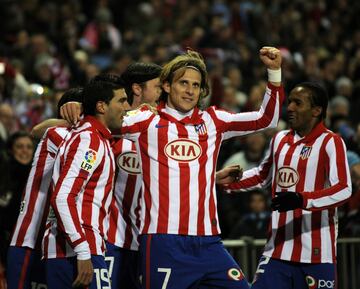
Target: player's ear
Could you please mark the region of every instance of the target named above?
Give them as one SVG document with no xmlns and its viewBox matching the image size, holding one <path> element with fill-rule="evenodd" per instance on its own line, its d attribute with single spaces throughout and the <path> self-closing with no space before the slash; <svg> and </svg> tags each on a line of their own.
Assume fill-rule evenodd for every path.
<svg viewBox="0 0 360 289">
<path fill-rule="evenodd" d="M 321 115 L 322 111 L 322 107 L 318 106 L 314 106 L 316 107 L 313 107 L 312 111 L 312 115 L 317 118 Z"/>
<path fill-rule="evenodd" d="M 170 92 L 170 83 L 167 81 L 163 83 L 162 87 L 165 92 L 169 94 Z"/>
<path fill-rule="evenodd" d="M 97 113 L 102 114 L 104 114 L 106 109 L 107 104 L 103 101 L 98 101 L 96 104 L 96 109 Z"/>
<path fill-rule="evenodd" d="M 142 91 L 142 87 L 137 83 L 133 83 L 132 85 L 132 89 L 133 93 L 137 96 L 141 95 Z"/>
</svg>

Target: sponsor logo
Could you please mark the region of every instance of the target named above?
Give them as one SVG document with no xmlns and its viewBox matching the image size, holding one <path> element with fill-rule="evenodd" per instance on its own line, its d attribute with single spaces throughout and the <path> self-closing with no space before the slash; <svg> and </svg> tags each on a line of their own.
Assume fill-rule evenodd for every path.
<svg viewBox="0 0 360 289">
<path fill-rule="evenodd" d="M 186 139 L 178 139 L 170 142 L 165 146 L 164 151 L 167 156 L 168 157 L 174 160 L 181 162 L 189 162 L 195 160 L 200 157 L 202 153 L 202 149 L 201 149 L 200 145 L 193 141 Z"/>
<path fill-rule="evenodd" d="M 84 156 L 84 159 L 81 164 L 81 168 L 86 171 L 90 171 L 93 167 L 93 166 L 96 161 L 96 153 L 95 151 L 90 149 L 90 150 L 87 151 Z"/>
<path fill-rule="evenodd" d="M 155 127 L 157 128 L 161 128 L 168 127 L 168 125 L 162 125 L 156 124 Z"/>
<path fill-rule="evenodd" d="M 311 153 L 312 147 L 310 146 L 304 146 L 301 151 L 300 155 L 301 159 L 305 160 L 305 159 L 309 158 L 309 157 Z"/>
<path fill-rule="evenodd" d="M 305 277 L 306 281 L 307 284 L 309 289 L 313 289 L 317 288 L 317 283 L 315 279 L 314 277 L 313 279 L 313 277 L 309 275 Z"/>
<path fill-rule="evenodd" d="M 288 188 L 294 186 L 298 183 L 299 179 L 299 175 L 298 175 L 297 171 L 290 167 L 284 166 L 286 167 L 282 167 L 277 171 L 276 180 L 277 184 L 282 188 Z"/>
<path fill-rule="evenodd" d="M 318 282 L 318 288 L 335 288 L 335 280 L 327 280 L 319 279 Z"/>
<path fill-rule="evenodd" d="M 313 277 L 309 275 L 308 274 L 305 278 L 309 289 L 323 288 L 327 288 L 331 289 L 335 287 L 335 280 L 327 280 L 321 279 L 317 280 Z"/>
<path fill-rule="evenodd" d="M 117 159 L 117 164 L 119 168 L 130 174 L 137 175 L 137 174 L 141 174 L 140 165 L 137 153 L 133 151 L 128 151 L 130 152 L 125 152 L 119 155 Z"/>
<path fill-rule="evenodd" d="M 244 279 L 244 275 L 242 271 L 240 269 L 236 268 L 232 268 L 228 270 L 228 277 L 231 279 L 236 281 L 240 281 L 240 280 Z"/>
</svg>

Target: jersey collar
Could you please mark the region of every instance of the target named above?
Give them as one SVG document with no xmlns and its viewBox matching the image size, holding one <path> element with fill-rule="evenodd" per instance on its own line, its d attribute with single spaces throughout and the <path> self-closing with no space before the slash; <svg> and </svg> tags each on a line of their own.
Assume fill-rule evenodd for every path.
<svg viewBox="0 0 360 289">
<path fill-rule="evenodd" d="M 296 144 L 303 143 L 307 143 L 311 142 L 318 137 L 327 130 L 322 120 L 321 122 L 318 123 L 309 134 L 297 141 Z M 288 134 L 288 142 L 290 143 L 294 143 L 294 137 L 296 132 L 292 129 L 291 129 Z"/>
<path fill-rule="evenodd" d="M 193 110 L 192 114 L 183 118 L 179 120 L 175 118 L 175 117 L 171 115 L 169 110 L 166 110 L 166 106 L 164 102 L 160 102 L 160 103 L 157 108 L 159 116 L 164 118 L 171 122 L 175 123 L 179 122 L 185 125 L 190 124 L 196 125 L 199 124 L 203 123 L 203 120 L 201 118 L 200 111 L 196 106 Z"/>
<path fill-rule="evenodd" d="M 103 125 L 96 117 L 88 115 L 89 116 L 85 116 L 83 120 L 85 122 L 89 122 L 93 128 L 95 128 L 100 134 L 103 137 L 110 140 L 112 139 L 112 136 L 110 130 Z"/>
</svg>

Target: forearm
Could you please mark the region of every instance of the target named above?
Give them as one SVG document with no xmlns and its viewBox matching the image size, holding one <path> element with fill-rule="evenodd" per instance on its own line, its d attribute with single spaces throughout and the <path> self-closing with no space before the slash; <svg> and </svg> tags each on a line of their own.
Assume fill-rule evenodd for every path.
<svg viewBox="0 0 360 289">
<path fill-rule="evenodd" d="M 39 139 L 42 138 L 48 128 L 56 126 L 70 126 L 70 125 L 66 120 L 60 119 L 48 119 L 40 123 L 33 127 L 31 131 L 31 135 L 35 138 Z"/>
<path fill-rule="evenodd" d="M 81 224 L 76 205 L 76 197 L 65 193 L 59 192 L 54 199 L 53 197 L 51 203 L 54 210 L 56 217 L 61 228 L 65 233 L 70 244 L 76 253 L 79 260 L 85 260 L 90 258 L 90 250 L 89 245 L 86 239 L 84 231 Z M 67 189 L 64 190 L 67 191 Z"/>
</svg>

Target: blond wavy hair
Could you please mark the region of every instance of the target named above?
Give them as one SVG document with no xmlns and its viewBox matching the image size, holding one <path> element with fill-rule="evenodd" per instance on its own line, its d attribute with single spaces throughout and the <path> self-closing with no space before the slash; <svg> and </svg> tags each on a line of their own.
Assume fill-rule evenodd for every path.
<svg viewBox="0 0 360 289">
<path fill-rule="evenodd" d="M 166 64 L 164 66 L 160 75 L 160 79 L 161 85 L 169 81 L 170 84 L 183 76 L 187 68 L 192 67 L 199 71 L 201 75 L 200 92 L 200 96 L 199 101 L 208 95 L 210 90 L 209 87 L 208 74 L 204 60 L 200 53 L 192 50 L 188 50 L 185 54 L 180 55 L 176 57 Z M 167 101 L 168 94 L 164 90 L 160 97 L 160 101 Z"/>
</svg>

